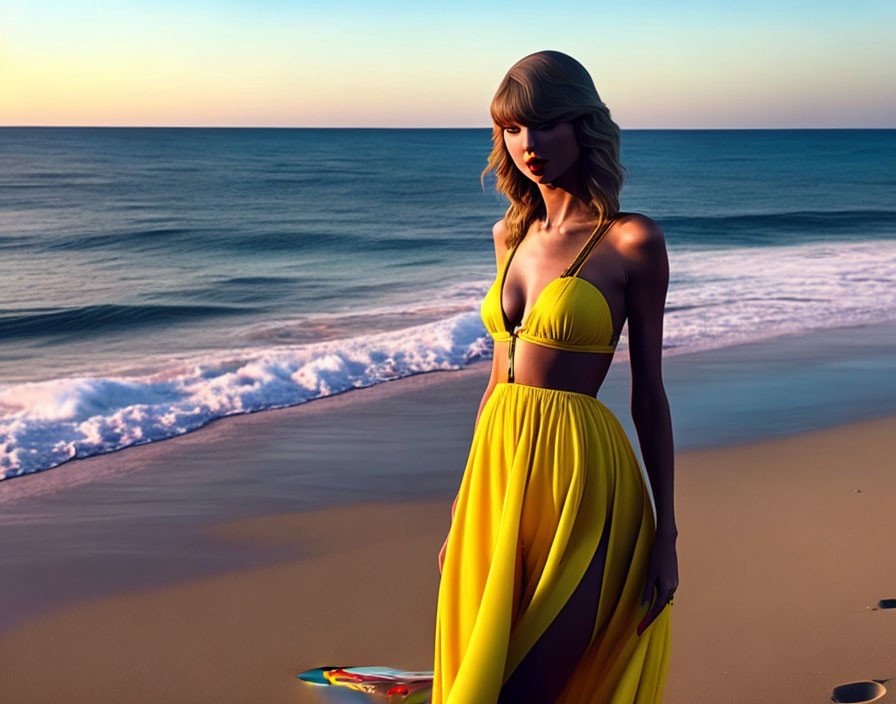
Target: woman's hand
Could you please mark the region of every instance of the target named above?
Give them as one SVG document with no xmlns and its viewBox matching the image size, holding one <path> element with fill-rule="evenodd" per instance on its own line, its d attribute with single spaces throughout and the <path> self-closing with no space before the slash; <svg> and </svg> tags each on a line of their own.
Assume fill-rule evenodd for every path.
<svg viewBox="0 0 896 704">
<path fill-rule="evenodd" d="M 639 637 L 667 604 L 668 600 L 677 589 L 679 580 L 676 546 L 677 532 L 661 532 L 657 533 L 648 566 L 647 583 L 642 598 L 641 605 L 648 603 L 653 595 L 654 587 L 656 587 L 656 598 L 642 621 L 638 625 L 637 632 Z"/>
</svg>

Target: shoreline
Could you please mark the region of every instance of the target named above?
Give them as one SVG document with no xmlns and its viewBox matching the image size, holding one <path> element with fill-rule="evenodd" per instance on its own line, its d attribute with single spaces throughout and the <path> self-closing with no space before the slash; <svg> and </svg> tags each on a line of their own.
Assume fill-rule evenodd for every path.
<svg viewBox="0 0 896 704">
<path fill-rule="evenodd" d="M 663 373 L 672 411 L 677 450 L 724 446 L 896 414 L 896 320 L 889 323 L 806 331 L 759 341 L 663 358 Z M 212 452 L 218 439 L 242 432 L 250 436 L 261 427 L 301 423 L 303 419 L 380 402 L 392 403 L 403 395 L 431 389 L 436 397 L 467 400 L 471 426 L 493 362 L 483 359 L 458 370 L 426 372 L 343 392 L 293 406 L 222 417 L 183 435 L 69 461 L 47 470 L 0 481 L 0 505 L 138 471 L 169 451 L 176 456 L 179 449 L 205 443 Z M 615 359 L 597 397 L 619 418 L 642 464 L 643 460 L 628 408 L 631 381 L 627 353 Z M 472 391 L 478 383 L 478 395 Z"/>
<path fill-rule="evenodd" d="M 459 370 L 426 372 L 339 393 L 297 405 L 220 417 L 193 431 L 162 440 L 128 446 L 108 452 L 71 460 L 52 468 L 0 481 L 0 506 L 21 500 L 57 492 L 84 484 L 111 479 L 141 470 L 158 459 L 157 454 L 176 453 L 184 447 L 192 447 L 195 443 L 212 446 L 216 441 L 240 432 L 250 435 L 268 424 L 277 425 L 301 420 L 304 416 L 335 413 L 358 406 L 396 398 L 408 393 L 457 380 L 465 382 L 472 376 L 481 381 L 483 391 L 487 382 L 491 360 L 473 363 Z"/>
<path fill-rule="evenodd" d="M 61 606 L 0 632 L 0 655 L 9 668 L 4 688 L 17 702 L 91 702 L 114 696 L 116 701 L 319 702 L 322 693 L 294 678 L 300 670 L 327 665 L 384 665 L 409 669 L 431 669 L 438 576 L 435 558 L 449 524 L 450 496 L 443 499 L 373 502 L 215 522 L 200 529 L 203 539 L 247 552 L 271 549 L 284 551 L 272 564 L 236 569 Z M 896 492 L 889 441 L 896 429 L 896 416 L 729 447 L 677 452 L 676 497 L 680 583 L 674 608 L 672 657 L 665 704 L 826 700 L 835 686 L 851 680 L 893 678 L 892 640 L 896 631 L 896 610 L 877 609 L 876 600 L 896 597 L 896 564 L 881 558 L 891 550 L 893 496 Z"/>
<path fill-rule="evenodd" d="M 421 374 L 291 407 L 224 418 L 181 436 L 67 463 L 55 469 L 0 483 L 0 570 L 19 590 L 15 598 L 0 603 L 0 631 L 64 605 L 145 588 L 157 588 L 234 569 L 261 567 L 296 555 L 294 547 L 268 547 L 246 551 L 202 537 L 205 526 L 261 516 L 388 501 L 451 500 L 459 486 L 467 458 L 476 413 L 492 362 L 483 360 L 458 371 Z M 829 333 L 778 339 L 774 345 L 762 342 L 664 360 L 664 378 L 672 409 L 676 455 L 705 447 L 736 448 L 812 429 L 832 427 L 866 418 L 896 416 L 896 324 L 890 328 L 860 327 L 830 338 Z M 597 398 L 619 419 L 643 469 L 639 439 L 628 409 L 631 384 L 629 365 L 613 364 Z"/>
</svg>

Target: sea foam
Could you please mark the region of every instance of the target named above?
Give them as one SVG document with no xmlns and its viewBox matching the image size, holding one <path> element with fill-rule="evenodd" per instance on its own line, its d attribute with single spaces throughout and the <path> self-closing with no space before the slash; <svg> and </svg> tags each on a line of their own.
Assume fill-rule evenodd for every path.
<svg viewBox="0 0 896 704">
<path fill-rule="evenodd" d="M 51 468 L 66 461 L 168 438 L 195 430 L 216 418 L 293 405 L 398 378 L 430 371 L 459 369 L 489 353 L 478 311 L 470 311 L 439 321 L 405 329 L 307 345 L 214 354 L 143 377 L 106 378 L 86 376 L 0 386 L 0 471 L 3 479 Z"/>
</svg>

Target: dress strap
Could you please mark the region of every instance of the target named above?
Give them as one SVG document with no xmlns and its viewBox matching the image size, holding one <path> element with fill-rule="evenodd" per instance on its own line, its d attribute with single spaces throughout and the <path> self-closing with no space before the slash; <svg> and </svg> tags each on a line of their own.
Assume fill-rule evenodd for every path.
<svg viewBox="0 0 896 704">
<path fill-rule="evenodd" d="M 599 225 L 591 234 L 586 242 L 574 260 L 560 276 L 563 277 L 576 276 L 584 263 L 588 258 L 590 254 L 610 228 L 616 218 L 614 216 L 607 219 L 602 226 Z"/>
</svg>

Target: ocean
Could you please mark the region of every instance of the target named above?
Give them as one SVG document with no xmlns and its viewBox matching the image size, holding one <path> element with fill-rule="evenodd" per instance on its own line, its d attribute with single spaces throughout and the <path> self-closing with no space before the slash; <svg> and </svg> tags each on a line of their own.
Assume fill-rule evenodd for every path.
<svg viewBox="0 0 896 704">
<path fill-rule="evenodd" d="M 479 305 L 496 272 L 490 229 L 507 205 L 480 176 L 490 147 L 489 129 L 324 129 L 0 128 L 0 479 L 46 470 L 67 461 L 187 433 L 219 417 L 293 405 L 410 375 L 461 368 L 490 356 L 490 342 L 479 317 Z M 664 355 L 685 355 L 790 335 L 896 321 L 896 130 L 622 130 L 622 160 L 628 172 L 621 209 L 649 214 L 665 231 L 671 272 L 664 329 Z M 616 362 L 627 359 L 624 329 Z"/>
</svg>

